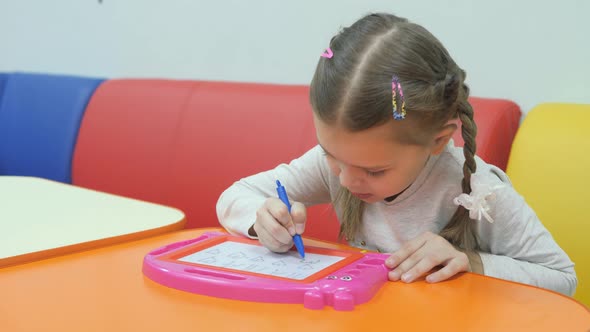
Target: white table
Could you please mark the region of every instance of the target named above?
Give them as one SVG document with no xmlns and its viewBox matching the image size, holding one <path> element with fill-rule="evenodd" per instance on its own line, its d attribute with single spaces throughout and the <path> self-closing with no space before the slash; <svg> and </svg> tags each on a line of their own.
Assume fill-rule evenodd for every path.
<svg viewBox="0 0 590 332">
<path fill-rule="evenodd" d="M 138 239 L 182 229 L 185 222 L 185 214 L 177 209 L 161 205 L 110 194 L 34 177 L 0 176 L 0 267 L 19 264 L 82 250 Z"/>
</svg>

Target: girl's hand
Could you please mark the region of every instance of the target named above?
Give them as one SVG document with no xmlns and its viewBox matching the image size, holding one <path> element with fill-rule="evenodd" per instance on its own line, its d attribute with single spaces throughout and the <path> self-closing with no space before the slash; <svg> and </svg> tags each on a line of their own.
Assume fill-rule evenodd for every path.
<svg viewBox="0 0 590 332">
<path fill-rule="evenodd" d="M 293 236 L 296 234 L 302 234 L 305 228 L 306 216 L 306 208 L 302 203 L 294 202 L 291 205 L 291 215 L 286 205 L 278 198 L 271 197 L 266 200 L 260 209 L 257 210 L 255 223 L 252 227 L 255 233 L 250 235 L 257 235 L 261 244 L 273 252 L 287 252 L 293 245 Z"/>
<path fill-rule="evenodd" d="M 460 272 L 466 271 L 470 271 L 470 266 L 467 254 L 457 250 L 447 240 L 440 236 L 431 232 L 427 232 L 414 239 L 405 243 L 400 249 L 392 254 L 386 261 L 385 265 L 392 270 L 388 276 L 391 281 L 401 280 L 408 283 L 413 281 L 427 273 L 437 266 L 442 265 L 441 269 L 427 276 L 426 281 L 432 283 L 445 280 Z"/>
</svg>

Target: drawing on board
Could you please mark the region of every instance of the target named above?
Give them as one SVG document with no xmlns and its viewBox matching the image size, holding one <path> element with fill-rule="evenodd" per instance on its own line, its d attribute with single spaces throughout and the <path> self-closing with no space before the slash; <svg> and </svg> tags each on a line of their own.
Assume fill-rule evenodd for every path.
<svg viewBox="0 0 590 332">
<path fill-rule="evenodd" d="M 301 259 L 295 251 L 290 251 L 286 253 L 274 253 L 261 246 L 237 242 L 227 241 L 211 247 L 209 249 L 197 252 L 178 259 L 179 261 L 233 269 L 241 271 L 246 271 L 298 280 L 302 280 L 344 259 L 342 256 L 332 256 L 312 253 L 306 254 L 306 259 Z"/>
</svg>

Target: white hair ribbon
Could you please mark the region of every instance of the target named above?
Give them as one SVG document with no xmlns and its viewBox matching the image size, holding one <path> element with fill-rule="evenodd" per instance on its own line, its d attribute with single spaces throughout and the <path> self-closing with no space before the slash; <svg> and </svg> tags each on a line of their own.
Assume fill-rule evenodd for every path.
<svg viewBox="0 0 590 332">
<path fill-rule="evenodd" d="M 505 185 L 492 185 L 483 182 L 477 174 L 471 174 L 471 185 L 472 191 L 470 195 L 463 193 L 453 199 L 454 204 L 461 206 L 468 210 L 470 218 L 476 220 L 481 221 L 482 217 L 486 219 L 489 223 L 495 222 L 488 212 L 490 211 L 489 202 L 490 201 L 495 199 L 495 190 L 502 188 Z"/>
</svg>

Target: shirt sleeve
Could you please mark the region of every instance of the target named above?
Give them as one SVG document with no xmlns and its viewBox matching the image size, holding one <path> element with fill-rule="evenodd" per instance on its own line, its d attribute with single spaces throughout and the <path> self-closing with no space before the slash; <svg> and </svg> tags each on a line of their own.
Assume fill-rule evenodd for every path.
<svg viewBox="0 0 590 332">
<path fill-rule="evenodd" d="M 299 202 L 307 206 L 331 202 L 329 186 L 330 177 L 329 169 L 320 146 L 316 146 L 288 164 L 282 164 L 271 170 L 259 173 L 239 180 L 223 192 L 218 200 L 216 208 L 218 218 L 222 226 L 231 234 L 249 237 L 248 231 L 255 222 L 256 218 L 256 212 L 268 197 L 277 197 L 276 186 L 276 180 L 280 180 L 287 192 L 291 202 Z"/>
<path fill-rule="evenodd" d="M 490 204 L 490 214 L 495 222 L 489 223 L 484 219 L 477 221 L 480 244 L 483 250 L 480 254 L 485 275 L 532 285 L 548 289 L 571 296 L 574 292 L 577 285 L 577 279 L 574 269 L 574 264 L 563 250 L 559 246 L 531 208 L 525 201 L 510 185 L 505 183 L 503 187 L 494 190 L 495 198 Z"/>
</svg>

